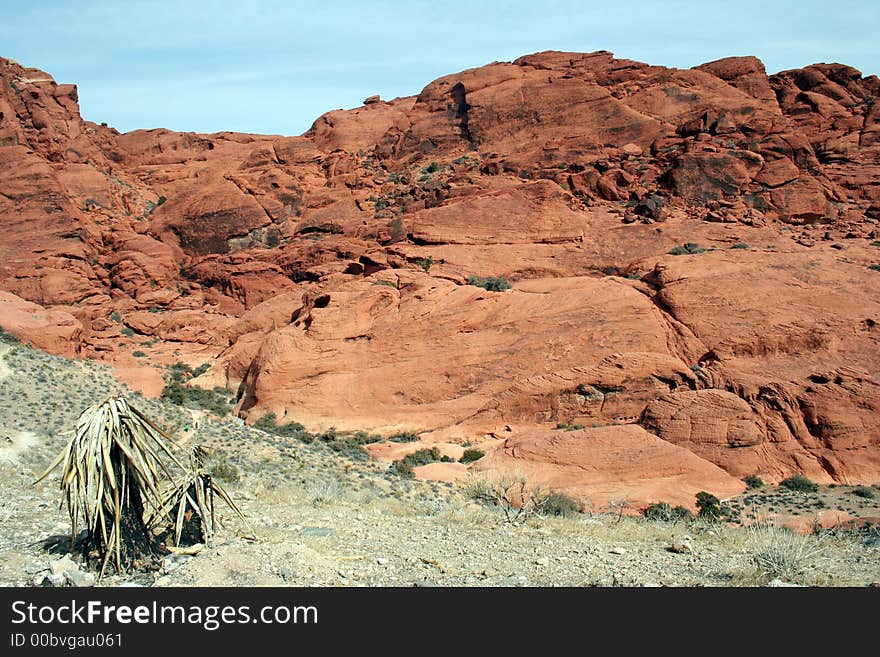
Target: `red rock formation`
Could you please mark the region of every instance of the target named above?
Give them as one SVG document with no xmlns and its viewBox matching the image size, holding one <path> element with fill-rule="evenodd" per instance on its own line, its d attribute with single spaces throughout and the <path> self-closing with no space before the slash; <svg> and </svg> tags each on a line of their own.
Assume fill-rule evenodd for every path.
<svg viewBox="0 0 880 657">
<path fill-rule="evenodd" d="M 214 362 L 199 382 L 240 390 L 238 411 L 250 421 L 269 411 L 311 427 L 424 431 L 423 440 L 445 447 L 476 441 L 495 453 L 481 463 L 526 469 L 537 479 L 596 499 L 691 501 L 696 489 L 727 496 L 740 490 L 736 479 L 753 472 L 772 482 L 798 471 L 820 481 L 875 483 L 880 477 L 880 274 L 869 266 L 880 264 L 880 80 L 839 64 L 818 64 L 769 76 L 755 57 L 729 58 L 681 71 L 613 58 L 611 53 L 544 52 L 440 78 L 414 96 L 386 101 L 371 96 L 361 108 L 324 114 L 303 136 L 174 133 L 165 129 L 120 133 L 80 119 L 75 86 L 57 84 L 45 73 L 0 59 L 0 299 L 0 326 L 52 352 L 108 359 L 145 391 L 160 382 L 142 377 L 131 351 L 142 347 L 153 361 Z M 497 293 L 467 284 L 471 277 L 506 277 L 514 289 Z M 420 469 L 422 476 L 461 477 L 459 466 Z M 377 444 L 376 455 L 397 453 Z"/>
</svg>

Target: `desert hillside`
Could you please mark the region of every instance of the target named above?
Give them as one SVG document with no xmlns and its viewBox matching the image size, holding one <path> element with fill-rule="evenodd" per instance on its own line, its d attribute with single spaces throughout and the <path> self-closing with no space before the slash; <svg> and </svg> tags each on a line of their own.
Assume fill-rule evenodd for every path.
<svg viewBox="0 0 880 657">
<path fill-rule="evenodd" d="M 661 500 L 691 506 L 699 490 L 727 499 L 744 491 L 750 474 L 774 484 L 797 472 L 820 484 L 872 484 L 880 481 L 880 81 L 842 64 L 817 64 L 769 75 L 755 57 L 729 58 L 682 71 L 616 58 L 610 53 L 545 52 L 447 75 L 408 98 L 367 98 L 361 108 L 327 112 L 303 136 L 177 133 L 161 129 L 125 133 L 81 119 L 76 85 L 58 84 L 46 73 L 0 58 L 0 327 L 23 342 L 59 355 L 100 361 L 144 395 L 172 394 L 179 403 L 232 398 L 231 412 L 251 425 L 271 413 L 279 426 L 297 422 L 310 432 L 365 431 L 388 437 L 417 434 L 417 441 L 371 441 L 365 448 L 382 464 L 428 446 L 449 459 L 415 468 L 421 478 L 459 482 L 472 471 L 516 471 L 601 509 L 622 498 L 639 505 Z M 486 454 L 469 465 L 459 462 L 466 448 Z"/>
<path fill-rule="evenodd" d="M 364 449 L 380 439 L 376 434 L 333 432 L 314 434 L 298 428 L 253 428 L 234 418 L 183 408 L 168 399 L 147 399 L 114 380 L 107 365 L 52 355 L 0 337 L 0 586 L 89 586 L 95 584 L 97 571 L 79 563 L 81 555 L 69 545 L 71 527 L 56 472 L 35 485 L 35 481 L 66 443 L 82 409 L 108 396 L 122 394 L 172 436 L 181 455 L 198 443 L 210 452 L 208 470 L 245 512 L 246 525 L 219 499 L 216 508 L 219 529 L 207 544 L 195 544 L 192 554 L 158 554 L 155 567 L 107 573 L 98 586 L 691 586 L 880 586 L 880 487 L 827 485 L 804 491 L 752 480 L 748 493 L 724 503 L 725 518 L 692 517 L 670 505 L 657 504 L 646 516 L 640 503 L 620 497 L 607 512 L 594 512 L 588 499 L 579 499 L 580 514 L 566 498 L 553 498 L 523 513 L 490 494 L 503 480 L 475 472 L 459 486 L 415 479 L 407 468 L 370 459 Z"/>
</svg>

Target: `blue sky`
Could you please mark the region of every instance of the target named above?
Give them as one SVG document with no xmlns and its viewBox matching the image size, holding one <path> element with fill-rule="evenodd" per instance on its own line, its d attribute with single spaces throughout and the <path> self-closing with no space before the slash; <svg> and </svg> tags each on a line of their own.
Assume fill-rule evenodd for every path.
<svg viewBox="0 0 880 657">
<path fill-rule="evenodd" d="M 446 74 L 547 49 L 579 51 L 612 50 L 617 56 L 666 66 L 689 67 L 726 56 L 752 54 L 761 57 L 770 73 L 822 61 L 847 63 L 867 75 L 880 73 L 880 0 L 802 0 L 795 2 L 754 1 L 668 0 L 664 2 L 542 0 L 358 2 L 346 1 L 205 0 L 201 2 L 154 0 L 0 0 L 0 55 L 51 73 L 57 81 L 77 83 L 83 117 L 96 122 L 105 121 L 121 131 L 157 127 L 204 132 L 225 130 L 293 135 L 305 131 L 316 117 L 329 109 L 357 107 L 365 97 L 378 93 L 384 98 L 417 94 L 429 81 Z"/>
</svg>

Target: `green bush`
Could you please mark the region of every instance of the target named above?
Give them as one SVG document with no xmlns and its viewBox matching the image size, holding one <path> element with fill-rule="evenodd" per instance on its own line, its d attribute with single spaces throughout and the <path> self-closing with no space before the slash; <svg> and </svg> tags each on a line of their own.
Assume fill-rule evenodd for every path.
<svg viewBox="0 0 880 657">
<path fill-rule="evenodd" d="M 852 491 L 853 494 L 859 497 L 866 499 L 874 499 L 876 496 L 872 489 L 864 486 L 859 486 Z"/>
<path fill-rule="evenodd" d="M 699 517 L 711 520 L 719 520 L 724 514 L 720 501 L 717 497 L 705 491 L 697 492 L 696 501 Z"/>
<path fill-rule="evenodd" d="M 388 438 L 389 442 L 400 443 L 416 442 L 420 439 L 417 433 L 411 432 L 400 432 L 395 434 Z"/>
<path fill-rule="evenodd" d="M 511 288 L 511 287 L 507 280 L 503 277 L 486 277 L 486 278 L 470 275 L 468 278 L 468 284 L 486 289 L 488 291 L 493 291 L 502 292 Z"/>
<path fill-rule="evenodd" d="M 344 436 L 327 442 L 327 446 L 339 455 L 347 457 L 353 460 L 360 461 L 367 460 L 369 456 L 368 452 L 358 443 L 352 440 L 348 440 Z"/>
<path fill-rule="evenodd" d="M 431 463 L 440 461 L 445 462 L 452 462 L 453 460 L 448 457 L 442 456 L 440 452 L 436 447 L 430 448 L 423 448 L 407 455 L 401 459 L 393 462 L 390 470 L 401 476 L 408 478 L 414 476 L 413 468 Z"/>
<path fill-rule="evenodd" d="M 216 386 L 212 391 L 194 387 L 189 387 L 178 381 L 171 381 L 163 389 L 160 397 L 174 404 L 188 408 L 208 410 L 220 416 L 226 415 L 230 411 L 232 404 L 227 390 Z"/>
<path fill-rule="evenodd" d="M 364 431 L 357 431 L 353 433 L 347 433 L 341 434 L 342 438 L 359 445 L 372 444 L 381 441 L 382 437 L 376 434 L 370 434 Z"/>
<path fill-rule="evenodd" d="M 683 506 L 679 506 L 673 507 L 665 501 L 651 504 L 642 511 L 642 515 L 649 520 L 670 521 L 689 519 L 694 517 L 690 510 Z"/>
<path fill-rule="evenodd" d="M 414 467 L 420 466 L 439 461 L 441 460 L 441 455 L 439 449 L 435 447 L 430 448 L 423 448 L 407 455 L 402 460 Z"/>
<path fill-rule="evenodd" d="M 411 479 L 415 477 L 413 466 L 410 464 L 402 460 L 394 461 L 390 467 L 391 472 L 403 478 Z"/>
<path fill-rule="evenodd" d="M 419 258 L 414 261 L 417 265 L 427 273 L 430 270 L 434 263 L 433 256 L 429 256 L 426 258 Z"/>
<path fill-rule="evenodd" d="M 764 484 L 763 480 L 755 474 L 753 474 L 744 478 L 743 481 L 748 487 L 750 489 L 756 489 L 762 487 Z"/>
<path fill-rule="evenodd" d="M 139 350 L 135 350 L 137 351 L 132 352 L 132 356 L 138 358 L 142 358 L 147 356 L 148 355 L 144 352 Z"/>
<path fill-rule="evenodd" d="M 669 251 L 669 255 L 676 255 L 697 254 L 704 253 L 708 250 L 699 246 L 699 244 L 693 243 L 686 243 L 681 245 L 677 245 Z"/>
<path fill-rule="evenodd" d="M 281 425 L 277 425 L 277 415 L 273 412 L 269 412 L 261 417 L 253 424 L 253 428 L 280 436 L 287 437 L 293 437 L 302 439 L 303 435 L 308 433 L 303 425 L 297 422 L 292 421 Z M 311 442 L 311 434 L 308 435 L 310 439 L 303 442 Z"/>
<path fill-rule="evenodd" d="M 734 249 L 749 249 L 750 247 L 748 244 L 744 243 L 736 243 L 729 248 Z"/>
<path fill-rule="evenodd" d="M 184 382 L 203 374 L 210 368 L 210 363 L 204 363 L 196 368 L 192 368 L 187 364 L 179 361 L 167 367 L 168 371 L 165 376 L 166 381 L 175 382 Z"/>
<path fill-rule="evenodd" d="M 125 336 L 126 337 L 131 337 L 134 335 L 135 331 L 131 328 L 126 326 L 121 329 L 121 334 Z"/>
<path fill-rule="evenodd" d="M 0 341 L 12 344 L 17 344 L 21 342 L 17 337 L 10 333 L 0 328 Z"/>
<path fill-rule="evenodd" d="M 466 449 L 459 460 L 459 462 L 465 464 L 470 463 L 476 461 L 480 459 L 485 455 L 483 451 L 476 449 Z"/>
<path fill-rule="evenodd" d="M 796 492 L 817 492 L 820 487 L 801 474 L 795 474 L 780 482 L 780 486 Z"/>
</svg>

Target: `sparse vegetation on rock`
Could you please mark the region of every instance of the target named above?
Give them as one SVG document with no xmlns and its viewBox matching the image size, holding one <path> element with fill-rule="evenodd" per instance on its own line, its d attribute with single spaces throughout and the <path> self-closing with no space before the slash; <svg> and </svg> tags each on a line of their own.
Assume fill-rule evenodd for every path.
<svg viewBox="0 0 880 657">
<path fill-rule="evenodd" d="M 468 284 L 474 286 L 481 287 L 489 291 L 503 292 L 511 287 L 507 280 L 503 277 L 479 277 L 474 275 L 468 276 Z"/>
</svg>

